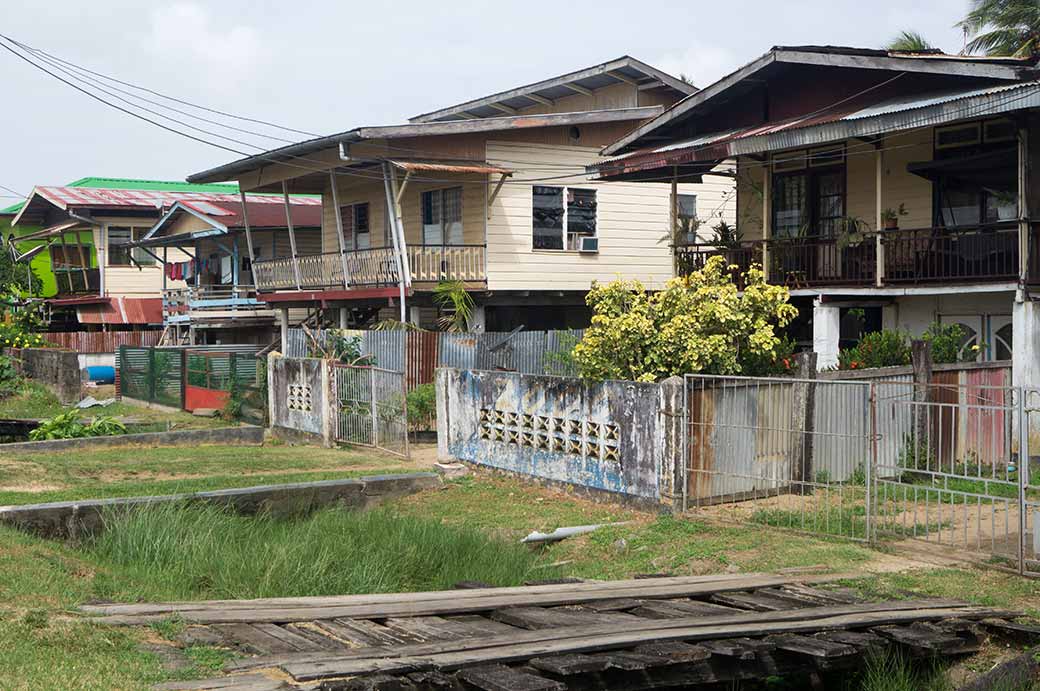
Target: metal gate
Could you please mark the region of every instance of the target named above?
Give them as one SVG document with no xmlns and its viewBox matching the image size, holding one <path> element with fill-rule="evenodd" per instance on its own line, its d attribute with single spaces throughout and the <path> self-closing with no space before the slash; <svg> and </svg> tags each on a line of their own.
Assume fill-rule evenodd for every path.
<svg viewBox="0 0 1040 691">
<path fill-rule="evenodd" d="M 982 383 L 960 384 L 939 374 L 927 385 L 904 381 L 847 381 L 687 375 L 684 398 L 686 420 L 683 506 L 731 519 L 865 541 L 922 541 L 977 555 L 1024 573 L 1040 575 L 1040 522 L 1040 473 L 1031 476 L 1029 448 L 1040 448 L 1040 391 Z"/>
<path fill-rule="evenodd" d="M 337 403 L 336 418 L 336 439 L 346 443 L 376 447 L 391 453 L 409 458 L 406 386 L 404 372 L 368 366 L 354 366 L 337 363 L 334 367 L 335 399 Z"/>
</svg>

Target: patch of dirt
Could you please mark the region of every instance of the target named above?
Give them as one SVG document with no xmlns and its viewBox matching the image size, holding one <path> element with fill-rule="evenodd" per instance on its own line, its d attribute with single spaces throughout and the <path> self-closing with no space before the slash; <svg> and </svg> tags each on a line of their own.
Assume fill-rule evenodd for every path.
<svg viewBox="0 0 1040 691">
<path fill-rule="evenodd" d="M 12 492 L 39 493 L 66 489 L 67 485 L 51 484 L 33 481 L 29 481 L 24 483 L 0 485 L 0 492 Z"/>
<path fill-rule="evenodd" d="M 410 448 L 411 462 L 421 467 L 432 467 L 437 461 L 437 446 L 434 444 L 412 444 Z"/>
</svg>

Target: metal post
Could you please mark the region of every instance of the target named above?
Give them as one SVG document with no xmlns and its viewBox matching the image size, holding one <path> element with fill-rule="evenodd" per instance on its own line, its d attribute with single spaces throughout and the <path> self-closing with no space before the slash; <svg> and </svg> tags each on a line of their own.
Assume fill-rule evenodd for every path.
<svg viewBox="0 0 1040 691">
<path fill-rule="evenodd" d="M 763 170 L 763 183 L 762 187 L 763 191 L 762 208 L 762 237 L 763 241 L 762 256 L 762 267 L 764 278 L 767 283 L 770 279 L 770 272 L 769 245 L 771 237 L 771 172 L 772 170 L 771 163 L 768 160 Z"/>
<path fill-rule="evenodd" d="M 387 210 L 391 215 L 391 233 L 398 276 L 400 307 L 400 323 L 407 322 L 405 299 L 405 289 L 406 281 L 404 265 L 402 261 L 402 250 L 398 236 L 398 229 L 399 219 L 395 211 L 396 203 L 391 178 L 391 166 L 390 162 L 383 162 L 384 183 L 387 205 Z"/>
<path fill-rule="evenodd" d="M 1025 285 L 1029 277 L 1029 220 L 1028 195 L 1029 191 L 1028 168 L 1029 153 L 1028 146 L 1028 127 L 1021 124 L 1018 129 L 1017 164 L 1018 200 L 1018 233 L 1020 285 Z"/>
<path fill-rule="evenodd" d="M 684 376 L 682 382 L 683 389 L 682 396 L 682 422 L 680 447 L 681 449 L 682 469 L 680 476 L 682 479 L 682 511 L 685 513 L 688 509 L 688 497 L 689 451 L 688 444 L 690 428 L 689 403 L 689 376 Z"/>
<path fill-rule="evenodd" d="M 349 289 L 350 285 L 350 278 L 346 252 L 344 231 L 340 209 L 335 171 L 330 170 L 329 174 L 332 200 L 336 225 L 338 245 L 340 253 L 344 288 Z"/>
<path fill-rule="evenodd" d="M 372 445 L 377 447 L 379 438 L 378 431 L 377 398 L 376 390 L 375 367 L 369 367 L 370 377 L 370 402 L 372 425 Z"/>
<path fill-rule="evenodd" d="M 1012 390 L 1018 394 L 1018 538 L 1018 574 L 1025 575 L 1025 531 L 1029 526 L 1029 517 L 1026 512 L 1029 508 L 1025 501 L 1025 486 L 1030 480 L 1030 454 L 1029 409 L 1025 404 L 1026 389 L 1022 386 Z M 1037 520 L 1033 519 L 1033 544 L 1036 545 Z"/>
<path fill-rule="evenodd" d="M 409 434 L 407 400 L 407 376 L 402 372 L 400 376 L 402 398 L 403 404 L 402 409 L 402 421 L 404 429 L 404 452 L 405 458 L 410 460 Z"/>
<path fill-rule="evenodd" d="M 291 208 L 286 180 L 282 184 L 284 205 L 285 209 L 288 234 L 290 239 L 293 269 L 297 290 L 302 290 L 302 284 L 298 258 L 296 239 L 291 216 Z"/>
<path fill-rule="evenodd" d="M 866 539 L 868 543 L 873 542 L 875 526 L 872 513 L 876 504 L 876 486 L 875 476 L 878 457 L 877 410 L 877 391 L 875 382 L 871 382 L 869 386 L 869 414 L 870 443 L 871 447 L 868 461 L 865 465 L 865 523 Z"/>
<path fill-rule="evenodd" d="M 885 264 L 884 247 L 882 240 L 882 212 L 883 194 L 882 194 L 883 160 L 879 140 L 875 150 L 876 185 L 875 250 L 875 282 L 877 287 L 882 287 L 884 283 Z"/>
<path fill-rule="evenodd" d="M 240 190 L 240 197 L 242 209 L 242 219 L 246 237 L 248 254 L 251 267 L 256 258 L 255 256 L 250 223 L 249 225 L 246 197 L 245 193 Z"/>
</svg>

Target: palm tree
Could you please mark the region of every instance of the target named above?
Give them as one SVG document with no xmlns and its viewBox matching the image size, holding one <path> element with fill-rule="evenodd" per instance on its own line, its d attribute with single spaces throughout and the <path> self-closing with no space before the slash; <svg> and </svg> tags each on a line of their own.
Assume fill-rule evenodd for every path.
<svg viewBox="0 0 1040 691">
<path fill-rule="evenodd" d="M 920 52 L 936 50 L 920 33 L 908 30 L 902 32 L 895 38 L 883 47 L 889 51 L 902 52 Z"/>
<path fill-rule="evenodd" d="M 964 19 L 957 24 L 972 39 L 965 47 L 964 53 L 982 53 L 992 56 L 1005 56 L 1024 57 L 1040 55 L 1040 4 L 1035 0 L 970 0 L 970 11 Z"/>
</svg>

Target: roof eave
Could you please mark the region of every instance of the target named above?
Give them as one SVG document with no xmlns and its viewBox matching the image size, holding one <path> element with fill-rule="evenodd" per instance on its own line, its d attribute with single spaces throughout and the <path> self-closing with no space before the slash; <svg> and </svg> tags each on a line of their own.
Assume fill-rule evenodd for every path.
<svg viewBox="0 0 1040 691">
<path fill-rule="evenodd" d="M 838 52 L 821 52 L 775 47 L 757 59 L 674 105 L 659 116 L 637 128 L 627 135 L 603 149 L 602 155 L 615 156 L 629 150 L 642 138 L 651 132 L 679 118 L 695 108 L 719 96 L 744 80 L 774 63 L 831 66 L 864 69 L 893 70 L 929 74 L 955 75 L 1013 81 L 1022 79 L 1022 71 L 1029 66 L 1026 62 L 1011 64 L 993 64 L 960 59 L 956 56 L 930 56 L 926 59 L 904 55 L 851 55 Z"/>
<path fill-rule="evenodd" d="M 401 125 L 388 125 L 357 128 L 342 134 L 308 141 L 259 154 L 192 175 L 186 179 L 190 182 L 208 182 L 223 180 L 255 170 L 266 165 L 283 162 L 344 143 L 352 143 L 369 140 L 478 133 L 508 130 L 649 119 L 662 114 L 663 105 L 608 109 L 570 113 L 554 113 L 531 115 L 521 115 L 458 121 L 414 123 Z"/>
</svg>

